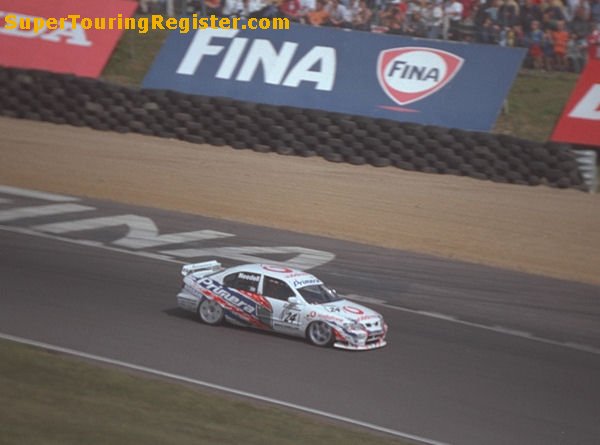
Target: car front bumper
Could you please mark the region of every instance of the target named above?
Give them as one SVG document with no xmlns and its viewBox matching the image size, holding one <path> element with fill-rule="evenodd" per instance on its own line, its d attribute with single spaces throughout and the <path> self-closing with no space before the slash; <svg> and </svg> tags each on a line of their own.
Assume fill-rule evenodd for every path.
<svg viewBox="0 0 600 445">
<path fill-rule="evenodd" d="M 360 351 L 376 349 L 381 348 L 387 345 L 387 343 L 383 338 L 380 341 L 362 344 L 353 345 L 349 343 L 343 342 L 334 342 L 333 347 L 346 350 Z"/>
<path fill-rule="evenodd" d="M 358 351 L 365 350 L 369 350 L 381 348 L 387 345 L 386 338 L 388 330 L 388 325 L 383 321 L 383 331 L 366 331 L 367 333 L 365 336 L 365 330 L 361 331 L 347 331 L 336 329 L 336 340 L 333 345 L 335 348 Z"/>
</svg>

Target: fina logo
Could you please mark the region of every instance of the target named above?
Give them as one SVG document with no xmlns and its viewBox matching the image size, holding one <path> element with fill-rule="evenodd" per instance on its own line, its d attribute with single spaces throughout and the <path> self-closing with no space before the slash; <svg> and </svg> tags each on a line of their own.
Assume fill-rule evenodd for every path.
<svg viewBox="0 0 600 445">
<path fill-rule="evenodd" d="M 422 99 L 436 92 L 449 83 L 463 65 L 464 59 L 448 52 L 436 49 L 423 47 L 406 47 L 384 50 L 379 55 L 377 69 L 378 80 L 385 93 L 395 102 L 400 105 L 405 105 Z"/>
</svg>

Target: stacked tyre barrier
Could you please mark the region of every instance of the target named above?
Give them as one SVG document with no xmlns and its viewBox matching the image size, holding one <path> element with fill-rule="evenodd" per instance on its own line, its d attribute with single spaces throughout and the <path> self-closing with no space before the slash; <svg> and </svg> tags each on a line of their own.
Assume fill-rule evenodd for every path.
<svg viewBox="0 0 600 445">
<path fill-rule="evenodd" d="M 333 162 L 344 162 L 357 165 L 369 164 L 376 167 L 394 166 L 405 170 L 465 176 L 498 182 L 528 185 L 542 184 L 563 188 L 584 188 L 574 154 L 566 145 L 528 141 L 509 136 L 450 129 L 313 110 L 248 103 L 230 99 L 189 95 L 169 91 L 137 89 L 90 79 L 39 71 L 0 68 L 0 115 L 125 133 L 132 132 L 199 143 L 306 157 L 319 156 Z"/>
</svg>

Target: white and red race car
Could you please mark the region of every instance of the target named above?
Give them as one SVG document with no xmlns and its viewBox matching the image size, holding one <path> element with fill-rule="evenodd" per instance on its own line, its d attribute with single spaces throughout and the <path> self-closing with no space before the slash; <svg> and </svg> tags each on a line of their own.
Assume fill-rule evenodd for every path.
<svg viewBox="0 0 600 445">
<path fill-rule="evenodd" d="M 275 265 L 249 264 L 225 269 L 216 260 L 182 266 L 183 286 L 177 297 L 178 307 L 196 313 L 203 322 L 214 326 L 225 320 L 236 325 L 246 326 L 306 338 L 316 346 L 331 346 L 351 350 L 368 350 L 386 346 L 385 339 L 388 327 L 380 314 L 363 306 L 342 298 L 333 290 L 325 286 L 323 282 L 314 276 L 303 271 Z"/>
</svg>

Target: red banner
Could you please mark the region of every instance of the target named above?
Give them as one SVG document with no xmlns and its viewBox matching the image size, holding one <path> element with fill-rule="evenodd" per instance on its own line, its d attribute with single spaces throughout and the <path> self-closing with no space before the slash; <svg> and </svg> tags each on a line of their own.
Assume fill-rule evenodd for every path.
<svg viewBox="0 0 600 445">
<path fill-rule="evenodd" d="M 98 77 L 122 34 L 122 29 L 118 29 L 118 21 L 113 21 L 113 29 L 93 29 L 84 29 L 76 18 L 68 19 L 69 15 L 92 19 L 97 18 L 130 18 L 138 6 L 136 2 L 124 0 L 99 1 L 53 0 L 0 0 L 0 65 L 21 68 L 30 68 L 63 73 L 69 73 L 89 77 Z"/>
<path fill-rule="evenodd" d="M 553 141 L 600 147 L 600 58 L 590 59 L 573 92 L 570 97 L 564 110 L 555 128 L 551 138 Z"/>
</svg>

